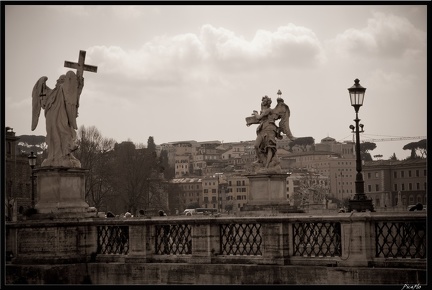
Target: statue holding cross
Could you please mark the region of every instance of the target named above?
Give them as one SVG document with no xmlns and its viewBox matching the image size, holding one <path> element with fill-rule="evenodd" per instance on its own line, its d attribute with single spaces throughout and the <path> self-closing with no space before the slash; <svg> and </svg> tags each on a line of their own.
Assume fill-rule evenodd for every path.
<svg viewBox="0 0 432 290">
<path fill-rule="evenodd" d="M 71 154 L 77 149 L 76 130 L 78 129 L 76 121 L 78 114 L 79 100 L 84 84 L 83 71 L 97 72 L 97 67 L 85 64 L 85 51 L 80 51 L 78 63 L 74 63 L 65 61 L 64 67 L 73 68 L 77 70 L 76 74 L 72 71 L 68 71 L 65 75 L 61 75 L 58 80 L 54 89 L 50 89 L 46 84 L 48 78 L 44 76 L 39 79 L 33 87 L 32 96 L 32 120 L 31 131 L 35 130 L 37 126 L 41 108 L 45 110 L 46 126 L 46 142 L 48 146 L 48 157 L 42 163 L 41 167 L 65 167 L 80 168 L 82 163 Z"/>
</svg>

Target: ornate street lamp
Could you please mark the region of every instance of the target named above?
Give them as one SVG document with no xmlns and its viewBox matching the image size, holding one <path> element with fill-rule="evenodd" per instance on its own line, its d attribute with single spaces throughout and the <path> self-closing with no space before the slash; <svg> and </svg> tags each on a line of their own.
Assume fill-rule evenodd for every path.
<svg viewBox="0 0 432 290">
<path fill-rule="evenodd" d="M 356 171 L 357 171 L 355 183 L 355 188 L 356 192 L 353 199 L 349 200 L 349 211 L 357 211 L 362 212 L 367 210 L 374 211 L 373 207 L 372 200 L 367 198 L 364 192 L 364 182 L 362 172 L 362 162 L 360 154 L 360 132 L 364 132 L 363 129 L 363 124 L 359 124 L 360 119 L 358 117 L 358 113 L 359 109 L 363 104 L 366 88 L 362 87 L 359 83 L 359 79 L 354 79 L 354 85 L 350 88 L 348 88 L 351 104 L 354 108 L 356 113 L 356 119 L 354 119 L 356 126 L 350 125 L 350 129 L 356 134 L 356 142 L 355 146 L 356 156 Z"/>
<path fill-rule="evenodd" d="M 31 153 L 28 157 L 28 161 L 32 171 L 31 174 L 31 188 L 32 186 L 31 193 L 31 203 L 33 210 L 35 206 L 34 197 L 34 178 L 35 180 L 34 172 L 34 168 L 36 165 L 37 161 L 37 157 L 32 150 Z"/>
</svg>

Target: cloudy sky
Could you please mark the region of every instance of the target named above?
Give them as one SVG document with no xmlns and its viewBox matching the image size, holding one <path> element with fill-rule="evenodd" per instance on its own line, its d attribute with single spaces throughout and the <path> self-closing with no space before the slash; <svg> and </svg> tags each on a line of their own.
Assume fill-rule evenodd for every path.
<svg viewBox="0 0 432 290">
<path fill-rule="evenodd" d="M 149 136 L 153 136 L 156 144 L 183 140 L 236 142 L 255 139 L 256 124 L 247 128 L 245 118 L 255 110 L 259 111 L 262 96 L 267 95 L 276 103 L 278 89 L 291 110 L 290 127 L 295 137 L 313 137 L 316 143 L 328 136 L 340 141 L 353 140 L 349 125 L 354 124 L 355 112 L 349 101 L 348 89 L 357 77 L 366 89 L 365 102 L 358 113 L 365 130 L 362 140 L 402 137 L 426 136 L 427 109 L 426 76 L 427 5 L 342 5 L 228 5 L 207 6 L 197 5 L 85 6 L 5 5 L 5 125 L 13 128 L 17 135 L 45 135 L 45 119 L 42 111 L 37 129 L 31 132 L 31 92 L 36 81 L 43 76 L 48 76 L 47 86 L 53 88 L 58 77 L 67 72 L 63 61 L 77 61 L 80 49 L 87 52 L 86 63 L 98 66 L 98 73 L 84 72 L 85 84 L 80 100 L 78 126 L 95 126 L 104 136 L 120 142 L 127 140 L 146 144 Z M 378 142 L 372 155 L 382 154 L 385 159 L 394 153 L 400 159 L 407 157 L 410 152 L 401 148 L 406 144 L 420 139 Z"/>
</svg>

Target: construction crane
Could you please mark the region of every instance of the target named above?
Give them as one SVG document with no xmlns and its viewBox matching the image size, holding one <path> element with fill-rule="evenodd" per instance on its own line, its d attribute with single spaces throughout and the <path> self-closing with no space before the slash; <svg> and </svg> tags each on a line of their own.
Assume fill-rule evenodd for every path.
<svg viewBox="0 0 432 290">
<path fill-rule="evenodd" d="M 363 142 L 374 142 L 391 141 L 409 140 L 427 139 L 427 137 L 425 136 L 415 136 L 413 137 L 396 137 L 384 138 L 370 139 L 366 139 L 360 140 Z"/>
<path fill-rule="evenodd" d="M 375 142 L 392 141 L 408 140 L 412 140 L 427 139 L 427 137 L 425 136 L 418 136 L 408 137 L 404 137 L 398 136 L 400 137 L 392 136 L 394 137 L 380 138 L 362 139 L 361 138 L 361 143 L 367 142 L 371 142 L 371 143 Z M 353 134 L 352 142 L 356 143 L 355 142 L 355 134 Z M 381 135 L 376 135 L 379 136 L 383 136 Z M 346 138 L 346 137 L 342 139 L 342 140 Z"/>
</svg>

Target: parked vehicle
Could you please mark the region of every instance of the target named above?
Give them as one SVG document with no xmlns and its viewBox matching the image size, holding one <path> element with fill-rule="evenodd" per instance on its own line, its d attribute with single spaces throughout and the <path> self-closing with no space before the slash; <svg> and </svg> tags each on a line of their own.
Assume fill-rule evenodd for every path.
<svg viewBox="0 0 432 290">
<path fill-rule="evenodd" d="M 183 213 L 184 215 L 189 216 L 197 214 L 195 209 L 185 209 Z"/>
<path fill-rule="evenodd" d="M 218 212 L 217 209 L 211 208 L 197 208 L 195 209 L 185 209 L 183 213 L 185 215 L 190 216 L 200 214 L 208 215 L 210 214 L 212 215 L 217 213 Z"/>
</svg>

